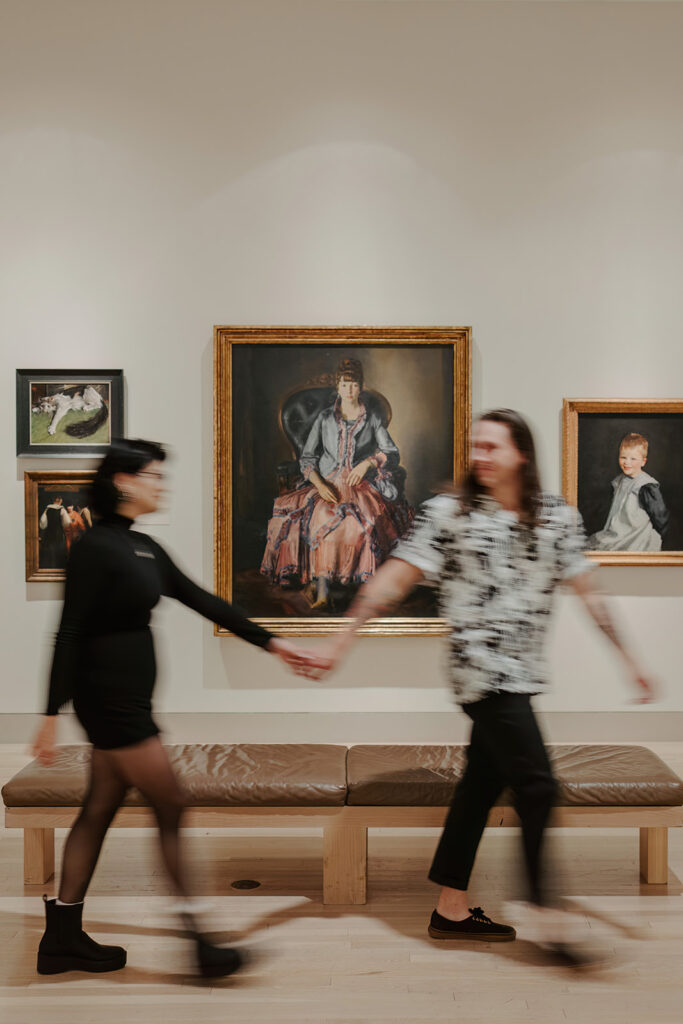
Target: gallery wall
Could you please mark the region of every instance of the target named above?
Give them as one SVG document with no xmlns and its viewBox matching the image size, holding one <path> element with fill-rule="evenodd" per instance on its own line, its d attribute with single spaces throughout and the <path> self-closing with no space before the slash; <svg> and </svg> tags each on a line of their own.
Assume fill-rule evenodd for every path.
<svg viewBox="0 0 683 1024">
<path fill-rule="evenodd" d="M 3 489 L 1 710 L 7 721 L 41 709 L 60 585 L 24 583 L 23 471 L 54 467 L 54 461 L 15 459 L 15 367 L 123 367 L 129 435 L 164 440 L 173 450 L 170 508 L 149 530 L 197 577 L 212 582 L 212 328 L 214 324 L 320 324 L 471 325 L 473 329 L 473 399 L 475 410 L 503 404 L 526 412 L 536 431 L 545 486 L 560 489 L 562 397 L 680 397 L 683 390 L 683 123 L 681 119 L 683 7 L 677 3 L 489 3 L 257 0 L 4 0 L 0 25 L 0 307 Z M 439 641 L 429 638 L 365 638 L 337 674 L 324 684 L 295 680 L 266 655 L 235 640 L 214 638 L 211 625 L 166 602 L 154 619 L 160 653 L 159 708 L 170 715 L 200 715 L 225 737 L 240 738 L 242 721 L 265 739 L 339 736 L 341 721 L 348 737 L 444 738 L 460 729 L 441 671 Z M 662 684 L 662 702 L 645 713 L 631 708 L 619 663 L 569 595 L 561 597 L 552 637 L 553 692 L 540 702 L 547 712 L 580 723 L 625 721 L 629 713 L 665 728 L 683 708 L 680 674 L 683 567 L 612 567 L 599 570 L 637 652 Z"/>
</svg>

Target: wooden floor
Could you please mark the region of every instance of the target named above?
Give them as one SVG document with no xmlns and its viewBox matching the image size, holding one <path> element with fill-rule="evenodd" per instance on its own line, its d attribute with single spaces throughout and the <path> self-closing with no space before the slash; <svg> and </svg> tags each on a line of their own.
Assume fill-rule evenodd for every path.
<svg viewBox="0 0 683 1024">
<path fill-rule="evenodd" d="M 44 920 L 40 895 L 43 887 L 23 887 L 21 836 L 0 830 L 0 1020 L 9 1024 L 106 1024 L 173 1022 L 233 1024 L 286 1021 L 300 1024 L 469 1022 L 613 1024 L 681 1024 L 683 1011 L 683 829 L 670 832 L 670 877 L 668 886 L 648 886 L 638 882 L 636 831 L 552 832 L 557 883 L 577 913 L 577 922 L 589 941 L 610 957 L 602 968 L 585 976 L 547 963 L 522 929 L 516 943 L 460 945 L 430 941 L 425 931 L 436 890 L 425 878 L 435 843 L 435 833 L 405 836 L 387 832 L 370 835 L 369 904 L 345 910 L 321 906 L 321 837 L 303 834 L 190 834 L 187 841 L 200 892 L 214 896 L 207 922 L 220 941 L 235 941 L 249 948 L 254 958 L 245 972 L 227 981 L 204 983 L 192 974 L 188 944 L 173 915 L 152 835 L 138 831 L 110 834 L 86 903 L 87 926 L 99 941 L 121 943 L 128 949 L 128 967 L 112 975 L 69 974 L 50 978 L 35 974 L 35 953 Z M 519 896 L 518 837 L 512 830 L 490 830 L 483 841 L 472 884 L 472 900 L 496 917 L 506 901 Z M 4 781 L 29 759 L 20 747 L 0 746 L 0 781 Z M 683 743 L 650 745 L 683 775 Z M 260 888 L 236 891 L 230 884 L 239 879 L 258 879 Z"/>
</svg>

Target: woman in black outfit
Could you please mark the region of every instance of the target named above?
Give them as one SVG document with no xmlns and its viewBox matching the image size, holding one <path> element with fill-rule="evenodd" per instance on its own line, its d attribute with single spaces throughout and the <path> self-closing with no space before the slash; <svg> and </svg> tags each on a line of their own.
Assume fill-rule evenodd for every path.
<svg viewBox="0 0 683 1024">
<path fill-rule="evenodd" d="M 73 549 L 68 562 L 63 612 L 55 644 L 46 717 L 34 743 L 34 753 L 45 765 L 53 760 L 58 710 L 70 700 L 93 746 L 88 791 L 80 814 L 66 839 L 58 900 L 46 900 L 46 929 L 38 951 L 38 972 L 52 974 L 74 969 L 97 972 L 121 969 L 127 960 L 124 948 L 99 945 L 81 929 L 83 902 L 108 828 L 128 789 L 135 785 L 152 807 L 157 820 L 163 861 L 181 901 L 192 905 L 179 844 L 179 825 L 185 801 L 152 717 L 151 699 L 156 673 L 153 640 L 149 627 L 150 613 L 162 595 L 173 597 L 231 632 L 277 656 L 301 674 L 307 674 L 317 660 L 243 617 L 227 602 L 203 589 L 183 574 L 156 540 L 130 529 L 137 515 L 156 511 L 162 492 L 164 448 L 146 441 L 117 441 L 100 465 L 93 484 L 92 507 L 101 518 Z M 211 945 L 202 938 L 190 917 L 200 970 L 207 976 L 225 976 L 241 966 L 239 951 Z"/>
</svg>

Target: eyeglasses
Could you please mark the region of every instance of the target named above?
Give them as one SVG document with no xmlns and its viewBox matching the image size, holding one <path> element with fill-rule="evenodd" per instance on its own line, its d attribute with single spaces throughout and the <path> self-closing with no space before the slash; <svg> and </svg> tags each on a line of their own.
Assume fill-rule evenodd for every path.
<svg viewBox="0 0 683 1024">
<path fill-rule="evenodd" d="M 155 478 L 159 480 L 165 479 L 164 474 L 158 472 L 148 471 L 140 471 L 136 476 L 143 476 Z"/>
</svg>

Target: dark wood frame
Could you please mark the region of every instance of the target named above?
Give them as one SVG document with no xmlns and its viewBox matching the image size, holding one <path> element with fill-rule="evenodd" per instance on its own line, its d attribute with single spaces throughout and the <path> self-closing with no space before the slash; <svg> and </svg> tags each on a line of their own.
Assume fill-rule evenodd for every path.
<svg viewBox="0 0 683 1024">
<path fill-rule="evenodd" d="M 110 437 L 121 437 L 124 433 L 123 371 L 119 369 L 70 370 L 66 369 L 44 370 L 16 369 L 16 453 L 18 457 L 48 457 L 52 458 L 101 456 L 107 453 L 110 444 L 61 444 L 57 447 L 49 444 L 30 444 L 31 425 L 30 420 L 30 388 L 32 383 L 64 383 L 71 384 L 106 383 L 110 385 L 110 405 L 109 409 Z"/>
</svg>

